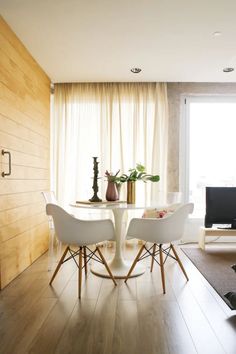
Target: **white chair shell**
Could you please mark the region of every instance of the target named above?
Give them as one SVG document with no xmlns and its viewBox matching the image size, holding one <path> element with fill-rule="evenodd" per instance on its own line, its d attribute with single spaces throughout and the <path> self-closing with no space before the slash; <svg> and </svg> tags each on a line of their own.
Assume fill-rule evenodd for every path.
<svg viewBox="0 0 236 354">
<path fill-rule="evenodd" d="M 57 236 L 62 243 L 67 244 L 82 246 L 95 244 L 107 240 L 115 240 L 115 233 L 113 224 L 110 219 L 98 220 L 81 220 L 74 217 L 59 206 L 54 204 L 47 204 L 46 209 L 47 215 L 51 215 L 53 219 L 54 223 L 55 229 Z"/>
<path fill-rule="evenodd" d="M 188 216 L 193 211 L 194 203 L 190 203 L 180 206 L 177 205 L 173 213 L 163 218 L 135 218 L 131 220 L 127 233 L 129 237 L 132 237 L 146 241 L 141 247 L 126 277 L 125 282 L 128 280 L 133 270 L 137 263 L 142 260 L 144 256 L 151 256 L 152 259 L 150 271 L 152 272 L 155 261 L 159 264 L 161 271 L 161 276 L 163 289 L 163 293 L 166 294 L 165 277 L 164 266 L 167 258 L 170 257 L 177 261 L 187 281 L 189 280 L 186 272 L 172 242 L 179 240 L 183 235 L 185 223 Z M 147 242 L 153 244 L 152 246 L 147 248 Z M 174 254 L 170 255 L 170 250 Z M 145 252 L 143 257 L 141 254 Z M 157 259 L 159 256 L 159 262 Z"/>
<path fill-rule="evenodd" d="M 130 223 L 127 233 L 127 236 L 143 240 L 149 242 L 157 243 L 162 244 L 169 243 L 178 240 L 182 237 L 184 230 L 185 222 L 188 216 L 193 210 L 193 203 L 190 203 L 180 206 L 170 215 L 163 218 L 133 218 Z"/>
<path fill-rule="evenodd" d="M 79 299 L 81 296 L 82 274 L 83 267 L 87 276 L 87 264 L 90 259 L 101 262 L 105 266 L 114 284 L 117 285 L 115 280 L 104 257 L 97 244 L 106 240 L 114 240 L 115 236 L 114 225 L 110 219 L 100 220 L 83 220 L 77 219 L 72 215 L 68 213 L 62 208 L 55 204 L 50 203 L 46 205 L 46 214 L 52 216 L 57 236 L 60 241 L 66 245 L 66 248 L 56 268 L 50 281 L 50 285 L 51 285 L 62 264 L 73 258 L 78 268 L 79 275 L 78 280 L 79 285 L 78 289 Z M 95 250 L 91 250 L 87 245 L 93 245 L 96 244 Z M 76 258 L 79 258 L 79 262 L 77 262 Z M 71 254 L 66 258 L 68 253 Z"/>
<path fill-rule="evenodd" d="M 50 271 L 52 268 L 54 256 L 54 247 L 55 239 L 57 242 L 57 257 L 61 252 L 61 243 L 57 238 L 55 234 L 55 230 L 53 220 L 51 216 L 48 216 L 48 222 L 50 235 L 49 238 L 49 243 L 48 262 L 48 270 Z M 45 203 L 47 204 L 49 203 L 58 204 L 55 194 L 53 191 L 42 191 L 42 193 Z"/>
</svg>

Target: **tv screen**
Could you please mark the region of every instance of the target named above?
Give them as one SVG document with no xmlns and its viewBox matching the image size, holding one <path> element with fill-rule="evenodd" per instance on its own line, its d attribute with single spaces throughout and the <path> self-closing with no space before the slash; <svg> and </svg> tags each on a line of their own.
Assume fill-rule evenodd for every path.
<svg viewBox="0 0 236 354">
<path fill-rule="evenodd" d="M 205 227 L 212 227 L 213 224 L 231 224 L 232 228 L 236 228 L 236 187 L 206 187 L 206 208 L 205 223 Z"/>
</svg>

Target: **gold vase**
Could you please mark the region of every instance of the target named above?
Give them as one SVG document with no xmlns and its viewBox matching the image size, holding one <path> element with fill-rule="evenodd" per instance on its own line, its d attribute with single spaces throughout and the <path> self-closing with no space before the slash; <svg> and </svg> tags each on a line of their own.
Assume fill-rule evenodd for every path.
<svg viewBox="0 0 236 354">
<path fill-rule="evenodd" d="M 128 181 L 127 184 L 127 204 L 135 204 L 135 181 Z"/>
</svg>

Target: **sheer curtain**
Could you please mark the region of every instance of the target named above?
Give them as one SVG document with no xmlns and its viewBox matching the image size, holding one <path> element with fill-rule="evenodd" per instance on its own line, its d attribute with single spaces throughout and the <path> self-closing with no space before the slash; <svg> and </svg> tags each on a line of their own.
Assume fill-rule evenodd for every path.
<svg viewBox="0 0 236 354">
<path fill-rule="evenodd" d="M 105 199 L 106 186 L 107 184 L 104 175 L 106 169 L 114 173 L 120 169 L 121 173 L 125 173 L 137 163 L 145 165 L 147 173 L 160 174 L 160 183 L 150 183 L 137 182 L 137 193 L 136 200 L 141 201 L 148 201 L 157 200 L 162 192 L 166 191 L 167 166 L 168 122 L 167 88 L 165 83 L 73 83 L 69 84 L 55 84 L 53 119 L 51 128 L 52 132 L 52 187 L 61 203 L 68 204 L 76 200 L 87 200 L 92 197 L 93 156 L 97 156 L 99 163 L 99 196 Z M 121 190 L 121 199 L 125 200 L 126 187 L 124 184 Z"/>
</svg>

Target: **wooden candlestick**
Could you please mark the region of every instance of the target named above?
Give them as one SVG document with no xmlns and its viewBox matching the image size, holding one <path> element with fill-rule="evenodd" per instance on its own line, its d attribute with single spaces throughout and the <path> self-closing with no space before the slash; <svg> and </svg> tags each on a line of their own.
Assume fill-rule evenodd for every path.
<svg viewBox="0 0 236 354">
<path fill-rule="evenodd" d="M 98 196 L 97 194 L 98 190 L 98 166 L 97 157 L 93 157 L 94 161 L 93 162 L 93 168 L 94 174 L 93 181 L 93 185 L 92 187 L 94 191 L 94 194 L 92 198 L 88 200 L 91 202 L 102 202 L 102 201 Z"/>
</svg>

